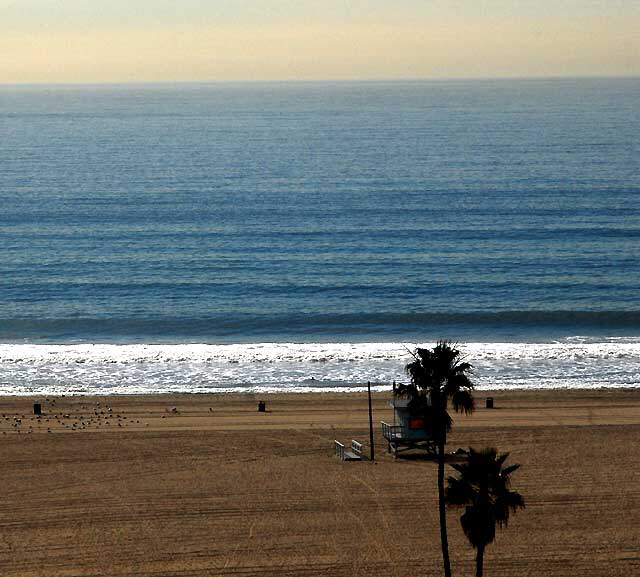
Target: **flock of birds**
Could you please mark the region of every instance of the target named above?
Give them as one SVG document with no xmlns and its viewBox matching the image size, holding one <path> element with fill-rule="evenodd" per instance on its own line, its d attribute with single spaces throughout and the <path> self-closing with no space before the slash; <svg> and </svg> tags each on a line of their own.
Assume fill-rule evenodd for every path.
<svg viewBox="0 0 640 577">
<path fill-rule="evenodd" d="M 35 432 L 79 431 L 90 429 L 115 429 L 133 425 L 141 427 L 148 427 L 149 423 L 126 415 L 125 411 L 116 411 L 110 406 L 104 406 L 99 401 L 91 406 L 83 405 L 79 407 L 80 411 L 75 412 L 59 410 L 56 406 L 56 399 L 47 399 L 47 410 L 39 414 L 34 410 L 34 415 L 2 413 L 0 423 L 3 435 L 11 432 L 29 434 Z M 178 410 L 174 407 L 167 411 L 176 414 Z"/>
</svg>

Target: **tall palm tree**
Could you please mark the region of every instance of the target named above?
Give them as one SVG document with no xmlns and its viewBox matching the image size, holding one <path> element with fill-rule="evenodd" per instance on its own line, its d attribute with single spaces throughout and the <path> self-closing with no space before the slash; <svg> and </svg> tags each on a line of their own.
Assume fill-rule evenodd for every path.
<svg viewBox="0 0 640 577">
<path fill-rule="evenodd" d="M 495 540 L 496 524 L 501 527 L 507 525 L 510 513 L 525 507 L 524 499 L 519 493 L 510 490 L 510 476 L 520 465 L 503 466 L 509 453 L 498 454 L 496 448 L 487 448 L 480 451 L 470 449 L 463 463 L 451 464 L 459 473 L 457 477 L 449 477 L 446 492 L 446 499 L 449 504 L 457 506 L 465 506 L 465 511 L 460 518 L 462 528 L 470 543 L 476 550 L 476 577 L 483 577 L 483 559 L 486 546 Z"/>
<path fill-rule="evenodd" d="M 474 388 L 469 377 L 472 367 L 469 363 L 463 361 L 460 352 L 448 341 L 439 341 L 433 349 L 417 348 L 413 354 L 414 360 L 406 366 L 406 370 L 411 379 L 411 386 L 416 393 L 421 392 L 421 397 L 427 399 L 428 403 L 417 403 L 421 406 L 429 405 L 428 418 L 432 428 L 435 443 L 437 448 L 439 517 L 442 553 L 445 577 L 451 577 L 446 520 L 444 476 L 446 439 L 452 425 L 452 420 L 448 412 L 448 405 L 450 400 L 455 411 L 470 414 L 474 409 L 474 401 L 470 391 Z"/>
</svg>

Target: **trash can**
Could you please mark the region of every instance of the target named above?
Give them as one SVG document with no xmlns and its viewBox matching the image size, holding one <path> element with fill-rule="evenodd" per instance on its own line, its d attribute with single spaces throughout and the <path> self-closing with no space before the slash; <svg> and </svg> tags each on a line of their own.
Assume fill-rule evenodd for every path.
<svg viewBox="0 0 640 577">
<path fill-rule="evenodd" d="M 34 415 L 41 415 L 41 404 L 39 403 L 34 403 L 33 407 L 33 411 Z"/>
<path fill-rule="evenodd" d="M 258 406 L 258 412 L 266 412 L 266 405 L 265 401 L 259 401 Z"/>
<path fill-rule="evenodd" d="M 486 408 L 489 409 L 493 409 L 494 407 L 494 401 L 493 397 L 487 397 L 486 400 Z"/>
</svg>

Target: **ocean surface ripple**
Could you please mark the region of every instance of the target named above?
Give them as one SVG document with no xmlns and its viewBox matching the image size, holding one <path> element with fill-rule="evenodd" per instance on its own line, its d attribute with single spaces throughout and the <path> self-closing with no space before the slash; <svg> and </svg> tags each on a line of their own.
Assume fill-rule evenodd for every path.
<svg viewBox="0 0 640 577">
<path fill-rule="evenodd" d="M 637 386 L 640 317 L 640 78 L 570 79 L 96 86 L 0 86 L 0 392 L 11 394 L 190 391 L 355 390 L 368 380 L 385 385 L 402 378 L 408 344 L 447 338 L 462 343 L 475 367 L 479 387 L 592 387 Z"/>
</svg>

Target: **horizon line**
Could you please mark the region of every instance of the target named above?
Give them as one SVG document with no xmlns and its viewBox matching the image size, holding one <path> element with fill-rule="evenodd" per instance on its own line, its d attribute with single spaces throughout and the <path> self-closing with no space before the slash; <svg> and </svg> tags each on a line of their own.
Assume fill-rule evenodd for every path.
<svg viewBox="0 0 640 577">
<path fill-rule="evenodd" d="M 201 86 L 214 85 L 301 84 L 364 84 L 405 82 L 409 83 L 430 82 L 436 83 L 445 82 L 488 81 L 543 81 L 566 80 L 640 80 L 640 74 L 604 74 L 582 75 L 575 75 L 544 75 L 466 76 L 434 77 L 396 77 L 362 78 L 288 79 L 263 79 L 257 80 L 241 79 L 213 80 L 132 80 L 61 82 L 0 82 L 0 87 L 40 87 L 122 86 L 171 86 L 182 85 Z"/>
</svg>

